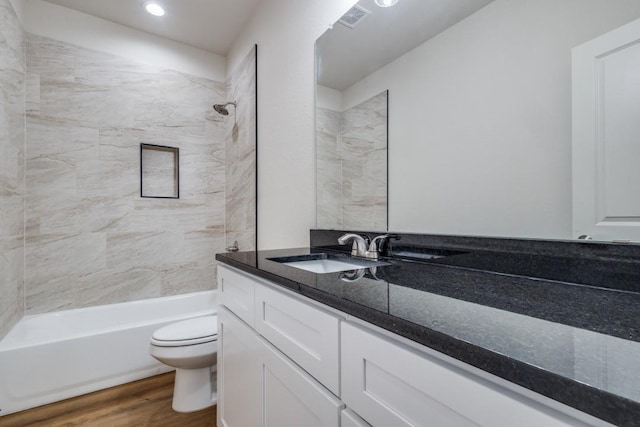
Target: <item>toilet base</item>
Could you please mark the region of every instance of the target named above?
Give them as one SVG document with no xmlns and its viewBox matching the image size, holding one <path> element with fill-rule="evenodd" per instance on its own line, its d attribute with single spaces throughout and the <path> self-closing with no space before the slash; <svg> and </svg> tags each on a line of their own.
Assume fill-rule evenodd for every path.
<svg viewBox="0 0 640 427">
<path fill-rule="evenodd" d="M 216 366 L 197 369 L 176 369 L 172 407 L 174 411 L 184 413 L 198 411 L 207 408 L 216 404 L 217 400 Z"/>
</svg>

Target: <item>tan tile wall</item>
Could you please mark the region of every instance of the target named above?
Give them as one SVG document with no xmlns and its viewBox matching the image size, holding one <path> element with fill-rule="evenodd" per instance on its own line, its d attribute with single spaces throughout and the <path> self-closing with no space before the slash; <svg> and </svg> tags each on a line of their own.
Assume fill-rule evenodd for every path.
<svg viewBox="0 0 640 427">
<path fill-rule="evenodd" d="M 25 125 L 24 121 L 25 101 L 25 58 L 24 31 L 9 0 L 0 0 L 0 337 L 1 339 L 22 316 L 24 312 L 24 204 L 25 184 L 24 179 Z"/>
<path fill-rule="evenodd" d="M 215 254 L 225 248 L 225 120 L 213 111 L 212 105 L 226 100 L 226 84 L 170 70 L 140 64 L 115 56 L 28 34 L 27 38 L 26 261 L 26 309 L 29 314 L 192 292 L 216 288 Z M 140 199 L 139 143 L 171 146 L 180 148 L 180 199 Z"/>
<path fill-rule="evenodd" d="M 227 159 L 226 180 L 226 215 L 227 245 L 232 245 L 236 240 L 241 251 L 255 250 L 256 226 L 256 188 L 255 184 L 256 176 L 256 75 L 255 71 L 257 56 L 255 47 L 247 56 L 238 68 L 228 77 L 228 85 L 229 101 L 237 101 L 236 123 L 234 127 L 233 107 L 229 107 L 230 113 L 226 122 L 225 142 Z"/>
<path fill-rule="evenodd" d="M 316 136 L 317 142 L 317 227 L 331 229 L 368 230 L 387 230 L 387 93 L 386 91 L 342 113 L 322 108 L 317 108 Z"/>
</svg>

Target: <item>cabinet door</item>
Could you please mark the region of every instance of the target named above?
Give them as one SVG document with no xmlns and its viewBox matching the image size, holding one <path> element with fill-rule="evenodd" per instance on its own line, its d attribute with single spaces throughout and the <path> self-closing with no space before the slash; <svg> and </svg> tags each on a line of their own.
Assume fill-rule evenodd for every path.
<svg viewBox="0 0 640 427">
<path fill-rule="evenodd" d="M 257 283 L 255 290 L 255 329 L 265 338 L 335 394 L 339 396 L 339 318 L 321 309 Z"/>
<path fill-rule="evenodd" d="M 261 384 L 260 361 L 259 357 L 262 347 L 259 337 L 245 324 L 224 307 L 220 307 L 218 313 L 218 411 L 218 425 L 225 427 L 236 427 L 259 426 L 261 413 Z"/>
<path fill-rule="evenodd" d="M 218 287 L 219 291 L 218 304 L 226 306 L 229 310 L 253 328 L 254 322 L 254 281 L 249 277 L 225 267 L 219 265 L 218 270 Z"/>
<path fill-rule="evenodd" d="M 262 373 L 263 389 L 264 427 L 338 427 L 340 422 L 340 412 L 344 405 L 320 384 L 280 352 L 265 342 L 263 349 Z"/>
<path fill-rule="evenodd" d="M 573 175 L 573 236 L 590 235 L 596 240 L 623 240 L 640 241 L 640 199 L 638 195 L 640 145 L 638 141 L 640 137 L 640 78 L 640 20 L 636 20 L 573 49 L 573 91 L 572 171 Z"/>
<path fill-rule="evenodd" d="M 341 324 L 341 372 L 342 400 L 368 422 L 375 426 L 417 426 L 462 427 L 480 426 L 493 427 L 552 427 L 585 426 L 581 422 L 555 412 L 512 392 L 478 378 L 471 374 L 425 354 L 421 354 L 394 341 L 346 323 Z"/>
</svg>

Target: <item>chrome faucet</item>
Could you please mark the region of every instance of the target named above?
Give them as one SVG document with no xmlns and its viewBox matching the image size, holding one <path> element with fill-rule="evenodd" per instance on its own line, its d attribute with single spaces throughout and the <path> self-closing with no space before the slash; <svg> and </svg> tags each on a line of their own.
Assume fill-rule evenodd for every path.
<svg viewBox="0 0 640 427">
<path fill-rule="evenodd" d="M 346 245 L 349 241 L 353 240 L 351 255 L 356 257 L 367 258 L 366 254 L 368 251 L 367 247 L 368 243 L 363 236 L 357 234 L 351 233 L 347 233 L 338 238 L 338 243 L 341 245 Z"/>
<path fill-rule="evenodd" d="M 379 258 L 380 254 L 381 245 L 388 236 L 389 235 L 382 235 L 375 237 L 368 245 L 368 237 L 366 240 L 363 236 L 353 233 L 347 233 L 338 238 L 338 242 L 340 245 L 344 245 L 353 240 L 351 255 L 354 257 L 364 258 L 377 260 Z"/>
</svg>

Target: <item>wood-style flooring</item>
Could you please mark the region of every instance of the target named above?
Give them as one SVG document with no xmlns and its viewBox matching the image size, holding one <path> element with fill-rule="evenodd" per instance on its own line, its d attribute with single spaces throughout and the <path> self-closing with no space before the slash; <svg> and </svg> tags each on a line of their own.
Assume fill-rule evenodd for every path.
<svg viewBox="0 0 640 427">
<path fill-rule="evenodd" d="M 126 384 L 40 407 L 0 417 L 0 427 L 65 427 L 80 426 L 103 427 L 155 426 L 164 427 L 216 427 L 216 406 L 196 412 L 183 414 L 174 412 L 171 407 L 173 388 L 174 372 Z"/>
</svg>

